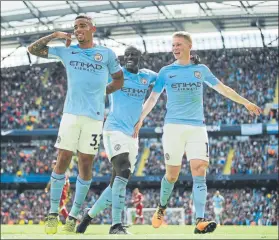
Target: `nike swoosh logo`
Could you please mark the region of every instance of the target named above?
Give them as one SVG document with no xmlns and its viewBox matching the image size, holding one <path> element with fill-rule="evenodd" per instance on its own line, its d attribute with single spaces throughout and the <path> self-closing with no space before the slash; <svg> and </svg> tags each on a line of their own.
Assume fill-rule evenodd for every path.
<svg viewBox="0 0 279 240">
<path fill-rule="evenodd" d="M 9 134 L 13 132 L 13 130 L 9 130 L 5 131 L 6 130 L 1 130 L 1 136 L 4 136 Z"/>
<path fill-rule="evenodd" d="M 72 50 L 72 54 L 77 54 L 81 52 L 73 52 Z"/>
<path fill-rule="evenodd" d="M 177 75 L 170 75 L 169 78 L 172 78 L 176 76 Z"/>
</svg>

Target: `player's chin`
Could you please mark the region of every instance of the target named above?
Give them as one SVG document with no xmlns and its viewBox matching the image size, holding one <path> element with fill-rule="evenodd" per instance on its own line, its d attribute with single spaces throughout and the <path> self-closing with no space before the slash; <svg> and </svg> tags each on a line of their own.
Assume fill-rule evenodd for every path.
<svg viewBox="0 0 279 240">
<path fill-rule="evenodd" d="M 126 67 L 129 68 L 134 68 L 135 66 L 135 64 L 133 63 L 126 63 Z"/>
<path fill-rule="evenodd" d="M 173 54 L 174 58 L 177 60 L 178 60 L 180 55 L 178 54 Z"/>
</svg>

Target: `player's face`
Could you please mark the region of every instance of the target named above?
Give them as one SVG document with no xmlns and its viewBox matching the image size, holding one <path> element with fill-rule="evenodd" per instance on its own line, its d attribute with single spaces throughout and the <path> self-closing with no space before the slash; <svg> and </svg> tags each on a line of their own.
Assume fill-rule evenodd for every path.
<svg viewBox="0 0 279 240">
<path fill-rule="evenodd" d="M 175 58 L 176 59 L 183 59 L 188 57 L 190 53 L 190 51 L 192 46 L 189 41 L 188 41 L 183 37 L 173 37 L 172 47 L 172 51 Z"/>
<path fill-rule="evenodd" d="M 130 47 L 126 49 L 124 55 L 124 61 L 125 67 L 127 70 L 132 69 L 138 69 L 138 65 L 140 60 L 140 53 L 136 48 Z"/>
<path fill-rule="evenodd" d="M 79 19 L 75 20 L 74 27 L 74 34 L 76 37 L 79 43 L 84 43 L 88 42 L 92 40 L 93 33 L 96 31 L 96 27 L 94 27 L 90 21 L 84 18 Z"/>
</svg>

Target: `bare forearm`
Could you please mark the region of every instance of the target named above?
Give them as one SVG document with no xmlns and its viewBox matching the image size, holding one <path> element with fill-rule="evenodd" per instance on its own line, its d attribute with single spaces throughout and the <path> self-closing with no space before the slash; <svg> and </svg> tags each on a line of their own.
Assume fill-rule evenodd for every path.
<svg viewBox="0 0 279 240">
<path fill-rule="evenodd" d="M 239 94 L 229 87 L 226 87 L 226 90 L 225 94 L 222 94 L 227 97 L 233 101 L 243 105 L 248 104 L 249 102 L 248 100 L 241 96 Z"/>
<path fill-rule="evenodd" d="M 45 190 L 48 192 L 50 188 L 51 184 L 50 182 L 49 182 L 46 187 Z"/>
<path fill-rule="evenodd" d="M 55 33 L 51 34 L 42 38 L 41 38 L 30 45 L 28 48 L 29 53 L 36 56 L 46 58 L 48 57 L 48 48 L 47 44 L 53 39 L 55 39 Z"/>
<path fill-rule="evenodd" d="M 110 94 L 120 89 L 122 86 L 119 82 L 118 84 L 115 80 L 115 82 L 112 82 L 106 86 L 106 94 Z"/>
<path fill-rule="evenodd" d="M 145 103 L 144 104 L 143 108 L 140 118 L 139 122 L 140 121 L 142 122 L 145 118 L 148 115 L 155 105 L 157 101 L 157 99 L 153 97 L 149 97 Z"/>
<path fill-rule="evenodd" d="M 113 79 L 113 81 L 109 84 L 106 86 L 106 94 L 110 94 L 118 90 L 122 87 L 124 83 L 124 79 L 123 72 L 121 71 L 118 72 L 112 75 Z"/>
</svg>

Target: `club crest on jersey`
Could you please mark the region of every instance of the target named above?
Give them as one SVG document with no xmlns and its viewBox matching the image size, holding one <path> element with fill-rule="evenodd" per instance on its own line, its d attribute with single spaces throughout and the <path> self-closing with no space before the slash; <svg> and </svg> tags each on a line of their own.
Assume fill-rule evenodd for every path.
<svg viewBox="0 0 279 240">
<path fill-rule="evenodd" d="M 120 150 L 121 146 L 120 144 L 116 144 L 114 147 L 115 151 L 116 151 Z"/>
<path fill-rule="evenodd" d="M 97 55 L 96 53 L 94 57 L 95 61 L 102 61 L 103 57 L 101 54 L 97 53 Z"/>
<path fill-rule="evenodd" d="M 145 79 L 143 77 L 141 80 L 141 83 L 145 85 L 146 84 L 149 82 Z"/>
<path fill-rule="evenodd" d="M 165 159 L 168 160 L 170 159 L 170 156 L 167 152 L 165 155 Z"/>
<path fill-rule="evenodd" d="M 198 71 L 194 71 L 194 76 L 199 79 L 201 79 L 201 72 Z"/>
</svg>

